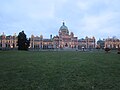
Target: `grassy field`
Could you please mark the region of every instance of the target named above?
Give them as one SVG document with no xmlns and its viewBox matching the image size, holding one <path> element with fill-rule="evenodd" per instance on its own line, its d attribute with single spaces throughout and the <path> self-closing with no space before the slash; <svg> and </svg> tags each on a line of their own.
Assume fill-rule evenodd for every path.
<svg viewBox="0 0 120 90">
<path fill-rule="evenodd" d="M 120 90 L 120 55 L 119 55 L 115 53 L 110 53 L 106 54 L 105 52 L 51 52 L 35 52 L 15 51 L 0 51 L 0 90 Z"/>
</svg>

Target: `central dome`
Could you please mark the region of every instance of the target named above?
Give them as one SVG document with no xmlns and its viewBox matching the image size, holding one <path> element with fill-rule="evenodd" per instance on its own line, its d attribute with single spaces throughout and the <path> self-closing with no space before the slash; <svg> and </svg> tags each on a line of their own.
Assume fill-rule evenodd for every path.
<svg viewBox="0 0 120 90">
<path fill-rule="evenodd" d="M 63 25 L 60 27 L 59 32 L 64 32 L 68 34 L 69 32 L 67 26 L 66 27 L 64 22 L 63 21 Z"/>
</svg>

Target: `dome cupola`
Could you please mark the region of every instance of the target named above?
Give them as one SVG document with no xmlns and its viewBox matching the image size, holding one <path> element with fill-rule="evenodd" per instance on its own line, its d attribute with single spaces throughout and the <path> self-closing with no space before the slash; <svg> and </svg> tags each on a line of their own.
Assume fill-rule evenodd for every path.
<svg viewBox="0 0 120 90">
<path fill-rule="evenodd" d="M 64 22 L 63 21 L 63 25 L 60 27 L 59 32 L 62 32 L 66 34 L 69 34 L 69 29 L 68 31 L 67 25 L 66 27 Z"/>
</svg>

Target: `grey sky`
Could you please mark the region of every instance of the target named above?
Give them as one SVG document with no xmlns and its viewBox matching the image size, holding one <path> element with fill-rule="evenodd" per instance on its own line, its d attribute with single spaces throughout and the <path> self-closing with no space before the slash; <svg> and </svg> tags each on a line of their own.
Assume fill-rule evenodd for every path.
<svg viewBox="0 0 120 90">
<path fill-rule="evenodd" d="M 99 38 L 104 38 L 116 36 L 116 37 L 120 38 L 120 12 L 120 0 L 0 0 L 0 34 L 4 33 L 8 35 L 12 35 L 15 33 L 19 34 L 18 33 L 23 29 L 29 38 L 32 34 L 39 36 L 42 34 L 44 38 L 48 38 L 51 33 L 54 37 L 54 35 L 58 35 L 58 31 L 61 25 L 62 25 L 62 21 L 64 20 L 66 25 L 69 29 L 70 32 L 74 32 L 75 36 L 79 38 L 85 38 L 83 37 L 87 36 L 91 37 L 94 36 L 98 39 Z"/>
</svg>

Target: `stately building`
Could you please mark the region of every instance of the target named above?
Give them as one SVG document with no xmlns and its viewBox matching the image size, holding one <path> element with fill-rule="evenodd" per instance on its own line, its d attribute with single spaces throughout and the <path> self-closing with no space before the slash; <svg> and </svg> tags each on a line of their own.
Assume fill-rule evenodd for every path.
<svg viewBox="0 0 120 90">
<path fill-rule="evenodd" d="M 48 48 L 46 49 L 51 48 L 65 48 L 69 47 L 70 48 L 74 48 L 78 47 L 78 38 L 76 37 L 74 37 L 74 33 L 72 31 L 69 35 L 69 31 L 67 27 L 67 25 L 66 27 L 64 21 L 63 24 L 60 28 L 58 33 L 60 34 L 58 35 L 57 35 L 52 38 L 52 36 L 51 34 L 49 39 L 45 39 L 44 40 L 43 35 L 37 36 L 32 35 L 30 41 L 30 48 L 36 48 L 43 49 L 41 48 L 45 49 Z"/>
<path fill-rule="evenodd" d="M 114 38 L 109 38 L 101 40 L 98 40 L 96 45 L 96 40 L 94 36 L 93 37 L 89 37 L 85 36 L 87 37 L 80 39 L 77 38 L 79 37 L 75 37 L 73 32 L 69 32 L 69 30 L 67 26 L 66 26 L 64 22 L 63 22 L 61 27 L 60 27 L 58 31 L 58 35 L 52 37 L 52 35 L 49 36 L 51 37 L 46 39 L 42 36 L 44 35 L 37 36 L 31 35 L 30 40 L 30 47 L 28 48 L 35 49 L 62 49 L 68 48 L 75 49 L 92 49 L 97 47 L 104 48 L 108 47 L 111 48 L 120 48 L 120 39 Z M 17 36 L 16 34 L 7 36 L 4 33 L 0 35 L 0 49 L 9 48 L 7 49 L 12 48 L 17 48 L 17 40 L 18 42 Z"/>
<path fill-rule="evenodd" d="M 84 38 L 78 40 L 78 47 L 79 49 L 84 48 L 92 49 L 96 47 L 96 41 L 95 37 L 92 37 L 90 38 L 86 36 L 84 40 Z"/>
<path fill-rule="evenodd" d="M 7 36 L 3 33 L 4 34 L 0 35 L 0 48 L 17 48 L 17 37 L 15 33 L 12 37 L 11 35 Z"/>
<path fill-rule="evenodd" d="M 30 47 L 28 48 L 35 49 L 39 49 L 37 50 L 42 49 L 65 49 L 69 48 L 74 49 L 91 49 L 95 48 L 99 46 L 101 48 L 107 48 L 105 47 L 114 48 L 120 48 L 120 39 L 114 38 L 109 38 L 102 40 L 98 40 L 96 45 L 96 40 L 94 36 L 93 37 L 89 37 L 85 36 L 87 37 L 80 39 L 77 38 L 79 37 L 75 37 L 73 32 L 70 32 L 68 28 L 65 24 L 64 22 L 63 22 L 61 27 L 60 27 L 58 31 L 58 35 L 52 37 L 52 35 L 49 36 L 51 37 L 46 39 L 42 36 L 44 35 L 37 36 L 31 35 L 30 40 Z M 0 35 L 0 49 L 3 48 L 17 48 L 17 42 L 18 40 L 16 34 L 7 36 L 3 33 L 4 34 Z"/>
<path fill-rule="evenodd" d="M 64 21 L 63 24 L 60 28 L 58 34 L 59 32 L 59 36 L 54 37 L 53 40 L 54 44 L 56 44 L 58 48 L 64 48 L 69 47 L 70 48 L 74 48 L 78 47 L 78 38 L 76 37 L 74 37 L 74 33 L 72 31 L 69 35 L 69 31 L 67 27 L 67 25 L 66 27 Z"/>
<path fill-rule="evenodd" d="M 114 38 L 109 38 L 101 40 L 100 38 L 97 42 L 97 47 L 101 48 L 105 49 L 103 48 L 108 48 L 115 49 L 120 48 L 120 39 L 113 37 Z"/>
<path fill-rule="evenodd" d="M 120 39 L 114 38 L 115 37 L 111 38 L 107 38 L 105 41 L 105 49 L 106 47 L 111 48 L 120 48 Z"/>
<path fill-rule="evenodd" d="M 30 44 L 30 48 L 39 49 L 45 49 L 58 48 L 62 49 L 63 48 L 71 48 L 82 49 L 83 47 L 86 48 L 95 48 L 95 37 L 89 38 L 88 39 L 87 35 L 85 39 L 79 39 L 78 41 L 78 37 L 75 37 L 73 32 L 69 32 L 69 30 L 67 26 L 66 26 L 64 22 L 63 22 L 61 27 L 60 27 L 58 31 L 58 35 L 57 35 L 53 37 L 52 36 L 51 34 L 49 39 L 45 39 L 44 40 L 43 35 L 37 36 L 31 35 Z"/>
<path fill-rule="evenodd" d="M 51 39 L 43 39 L 43 35 L 37 36 L 31 35 L 30 42 L 30 48 L 37 49 L 49 49 L 47 48 L 52 49 L 53 47 L 53 42 L 52 37 L 51 35 Z"/>
<path fill-rule="evenodd" d="M 105 47 L 105 39 L 101 40 L 100 38 L 97 42 L 97 48 L 99 48 L 104 49 Z"/>
</svg>

